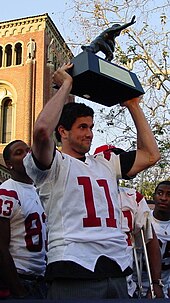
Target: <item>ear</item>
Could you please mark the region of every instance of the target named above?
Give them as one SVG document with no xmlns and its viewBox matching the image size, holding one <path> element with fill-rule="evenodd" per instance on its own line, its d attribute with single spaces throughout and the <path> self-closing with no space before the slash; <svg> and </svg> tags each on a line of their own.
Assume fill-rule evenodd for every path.
<svg viewBox="0 0 170 303">
<path fill-rule="evenodd" d="M 10 160 L 6 160 L 5 163 L 7 167 L 9 170 L 13 169 L 12 162 L 11 164 Z"/>
<path fill-rule="evenodd" d="M 58 128 L 58 132 L 60 133 L 61 139 L 64 139 L 62 140 L 67 139 L 68 133 L 68 132 L 61 124 Z"/>
</svg>

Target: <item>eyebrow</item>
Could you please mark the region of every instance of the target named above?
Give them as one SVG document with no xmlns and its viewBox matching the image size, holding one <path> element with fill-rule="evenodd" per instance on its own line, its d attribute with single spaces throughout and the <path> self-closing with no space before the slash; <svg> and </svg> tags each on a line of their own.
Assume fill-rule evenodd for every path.
<svg viewBox="0 0 170 303">
<path fill-rule="evenodd" d="M 92 128 L 94 127 L 94 123 L 91 125 L 90 126 L 86 123 L 80 123 L 79 126 L 86 126 Z"/>
</svg>

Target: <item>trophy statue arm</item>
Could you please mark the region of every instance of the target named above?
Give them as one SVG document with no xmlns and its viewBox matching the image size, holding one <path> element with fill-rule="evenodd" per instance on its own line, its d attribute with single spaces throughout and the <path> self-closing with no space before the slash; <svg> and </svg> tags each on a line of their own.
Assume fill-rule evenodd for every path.
<svg viewBox="0 0 170 303">
<path fill-rule="evenodd" d="M 131 21 L 132 22 L 127 23 L 123 25 L 118 28 L 116 28 L 120 31 L 121 31 L 134 24 L 136 21 L 134 21 L 135 16 L 134 16 Z"/>
<path fill-rule="evenodd" d="M 114 29 L 114 24 L 110 31 L 110 34 L 114 35 L 113 34 L 118 32 L 120 34 L 121 31 L 134 24 L 135 22 L 136 24 L 135 18 L 137 17 L 133 16 L 130 22 L 126 23 L 127 24 L 116 26 Z"/>
</svg>

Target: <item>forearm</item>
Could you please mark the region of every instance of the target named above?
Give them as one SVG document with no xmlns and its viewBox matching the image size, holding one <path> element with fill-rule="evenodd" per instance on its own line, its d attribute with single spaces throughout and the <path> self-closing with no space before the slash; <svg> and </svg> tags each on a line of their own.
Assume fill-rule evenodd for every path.
<svg viewBox="0 0 170 303">
<path fill-rule="evenodd" d="M 36 131 L 40 131 L 40 129 L 45 129 L 47 133 L 46 134 L 49 138 L 52 134 L 60 118 L 61 113 L 64 105 L 65 104 L 73 84 L 66 80 L 63 84 L 55 94 L 46 104 L 43 110 L 39 115 L 37 119 L 35 124 L 34 131 L 36 134 Z"/>
<path fill-rule="evenodd" d="M 160 159 L 160 155 L 158 147 L 155 139 L 151 129 L 141 108 L 139 104 L 139 98 L 135 98 L 131 100 L 128 100 L 125 104 L 125 105 L 128 109 L 131 115 L 137 130 L 137 151 L 136 155 L 135 164 L 133 168 L 133 171 L 130 172 L 130 176 L 131 175 L 135 174 L 153 165 Z"/>
<path fill-rule="evenodd" d="M 130 22 L 125 24 L 121 26 L 120 27 L 120 31 L 121 31 L 127 28 L 133 24 L 133 23 Z"/>
<path fill-rule="evenodd" d="M 23 297 L 27 295 L 27 291 L 26 290 L 20 282 L 14 262 L 10 254 L 10 253 L 5 250 L 5 253 L 2 252 L 4 251 L 1 251 L 0 256 L 0 261 L 1 259 L 0 266 L 3 280 L 5 284 L 9 289 L 11 294 L 16 297 Z"/>
<path fill-rule="evenodd" d="M 56 93 L 47 103 L 39 115 L 35 124 L 33 136 L 33 144 L 32 149 L 35 157 L 44 167 L 48 168 L 51 164 L 53 158 L 54 146 L 53 133 L 59 121 L 62 111 L 64 105 L 68 100 L 69 96 L 72 86 L 72 78 L 67 72 L 68 69 L 72 67 L 72 64 L 65 64 L 55 72 L 53 78 L 54 82 L 60 87 Z"/>
<path fill-rule="evenodd" d="M 152 239 L 149 243 L 148 241 L 147 248 L 148 256 L 150 267 L 151 274 L 152 280 L 157 280 L 161 278 L 161 257 L 159 245 L 157 238 L 154 235 L 153 241 Z"/>
<path fill-rule="evenodd" d="M 148 256 L 150 268 L 152 282 L 154 293 L 157 298 L 163 298 L 164 296 L 162 287 L 160 286 L 158 282 L 161 277 L 161 255 L 158 241 L 154 231 L 153 232 L 153 238 L 149 243 L 148 241 L 147 248 Z M 150 291 L 150 287 L 147 296 L 149 299 L 151 295 Z"/>
</svg>

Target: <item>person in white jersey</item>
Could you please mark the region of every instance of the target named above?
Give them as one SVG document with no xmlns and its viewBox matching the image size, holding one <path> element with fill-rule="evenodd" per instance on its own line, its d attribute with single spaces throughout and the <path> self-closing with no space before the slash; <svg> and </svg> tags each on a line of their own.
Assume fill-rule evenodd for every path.
<svg viewBox="0 0 170 303">
<path fill-rule="evenodd" d="M 158 239 L 157 238 L 154 230 L 151 223 L 150 210 L 145 199 L 141 193 L 132 188 L 128 188 L 119 186 L 119 190 L 120 206 L 123 214 L 122 223 L 122 230 L 126 232 L 127 236 L 128 247 L 128 251 L 132 256 L 132 261 L 131 265 L 133 269 L 134 264 L 133 253 L 133 245 L 136 245 L 138 249 L 143 249 L 143 244 L 141 240 L 140 230 L 143 229 L 147 252 L 150 270 L 151 274 L 151 278 L 153 285 L 154 296 L 157 298 L 165 298 L 161 287 L 158 283 L 161 278 L 161 258 Z M 135 285 L 133 275 L 132 275 L 127 278 L 128 286 L 128 292 L 130 297 L 135 297 Z M 151 294 L 150 291 L 150 285 L 148 285 L 148 290 L 146 293 L 143 288 L 142 295 L 150 298 Z M 149 279 L 147 275 L 148 281 Z M 138 294 L 138 290 L 136 293 Z M 142 275 L 141 278 L 142 281 Z"/>
<path fill-rule="evenodd" d="M 152 227 L 151 220 L 151 212 L 143 195 L 137 191 L 133 188 L 119 186 L 119 181 L 118 183 L 118 194 L 121 212 L 120 214 L 121 228 L 125 232 L 127 236 L 126 240 L 128 245 L 127 249 L 127 253 L 131 256 L 131 262 L 130 266 L 133 270 L 135 264 L 134 259 L 133 248 L 136 244 L 138 249 L 143 247 L 143 243 L 141 240 L 141 236 L 140 232 L 142 228 L 143 228 L 146 245 L 148 256 L 152 280 L 157 281 L 161 278 L 161 258 L 158 240 Z M 146 291 L 145 293 L 143 288 L 141 295 L 137 286 L 138 282 L 132 275 L 127 276 L 127 281 L 128 293 L 130 298 L 136 298 L 140 296 L 146 296 Z M 117 155 L 125 151 L 120 148 L 116 148 L 115 146 L 106 144 L 101 146 L 97 147 L 94 153 L 95 154 L 103 152 L 106 154 L 113 152 Z M 154 284 L 153 287 L 154 293 L 157 298 L 164 298 L 162 290 L 158 284 Z M 150 297 L 150 294 L 149 290 L 147 296 Z"/>
<path fill-rule="evenodd" d="M 137 129 L 137 150 L 119 155 L 113 154 L 108 158 L 101 154 L 95 155 L 86 155 L 90 149 L 93 137 L 94 113 L 92 108 L 82 103 L 68 103 L 73 81 L 72 77 L 67 72 L 74 64 L 68 63 L 57 69 L 53 76 L 53 81 L 59 88 L 52 98 L 48 101 L 35 122 L 32 150 L 24 159 L 24 163 L 27 173 L 34 181 L 39 190 L 48 220 L 48 250 L 47 257 L 48 261 L 46 277 L 50 284 L 47 298 L 52 299 L 91 298 L 128 298 L 126 280 L 125 276 L 129 274 L 129 257 L 126 252 L 127 246 L 125 236 L 120 227 L 120 211 L 118 203 L 117 178 L 126 176 L 131 177 L 135 175 L 140 171 L 156 163 L 161 157 L 154 137 L 139 104 L 140 97 L 126 101 L 123 105 L 129 109 Z M 62 151 L 56 150 L 53 134 L 55 130 L 57 140 L 62 142 Z"/>
<path fill-rule="evenodd" d="M 0 269 L 0 293 L 2 298 L 7 297 L 17 299 L 40 299 L 45 298 L 45 288 L 44 275 L 46 267 L 46 217 L 38 195 L 31 179 L 26 173 L 23 163 L 23 159 L 29 150 L 29 148 L 26 143 L 20 140 L 16 140 L 9 143 L 3 150 L 3 157 L 7 167 L 10 170 L 11 178 L 7 180 L 0 185 Z"/>
<path fill-rule="evenodd" d="M 154 193 L 153 198 L 155 205 L 154 209 L 152 213 L 152 223 L 154 227 L 157 237 L 158 238 L 160 247 L 162 259 L 162 275 L 161 273 L 162 283 L 159 281 L 159 285 L 164 284 L 163 289 L 165 296 L 165 298 L 170 298 L 169 295 L 170 273 L 170 182 L 168 179 L 167 181 L 163 181 L 159 183 L 155 189 Z"/>
</svg>

